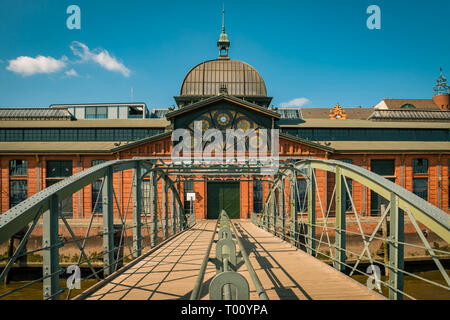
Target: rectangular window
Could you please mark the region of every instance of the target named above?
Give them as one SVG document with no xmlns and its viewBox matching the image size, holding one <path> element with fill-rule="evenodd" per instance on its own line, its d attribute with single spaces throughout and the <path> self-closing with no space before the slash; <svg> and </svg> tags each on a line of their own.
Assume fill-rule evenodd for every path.
<svg viewBox="0 0 450 320">
<path fill-rule="evenodd" d="M 60 141 L 76 141 L 78 140 L 77 135 L 77 130 L 75 129 L 61 129 L 60 132 Z"/>
<path fill-rule="evenodd" d="M 53 178 L 70 177 L 72 174 L 72 161 L 70 160 L 48 160 L 46 164 L 46 174 L 47 178 Z"/>
<path fill-rule="evenodd" d="M 96 114 L 96 118 L 99 119 L 106 119 L 108 116 L 108 108 L 106 107 L 97 107 Z"/>
<path fill-rule="evenodd" d="M 41 136 L 43 141 L 59 141 L 59 129 L 41 129 Z"/>
<path fill-rule="evenodd" d="M 42 130 L 38 129 L 24 129 L 24 141 L 41 141 L 42 139 Z"/>
<path fill-rule="evenodd" d="M 425 200 L 428 201 L 428 179 L 426 178 L 414 178 L 413 181 L 413 193 Z"/>
<path fill-rule="evenodd" d="M 307 208 L 307 200 L 308 202 L 307 195 L 307 183 L 305 179 L 297 179 L 297 188 L 295 192 L 296 198 L 295 196 L 296 211 L 299 212 L 306 212 Z"/>
<path fill-rule="evenodd" d="M 10 208 L 14 207 L 15 206 L 26 199 L 27 199 L 27 181 L 25 180 L 10 180 L 10 187 L 9 194 Z"/>
<path fill-rule="evenodd" d="M 96 107 L 86 107 L 85 110 L 85 118 L 88 119 L 95 119 L 96 117 Z"/>
<path fill-rule="evenodd" d="M 19 129 L 6 129 L 5 133 L 5 141 L 23 141 L 23 130 Z"/>
<path fill-rule="evenodd" d="M 263 204 L 263 193 L 262 182 L 259 180 L 254 180 L 253 183 L 253 210 L 255 213 L 259 213 L 262 212 Z"/>
<path fill-rule="evenodd" d="M 27 175 L 28 163 L 26 160 L 10 160 L 9 165 L 9 175 L 12 176 L 25 176 Z"/>
<path fill-rule="evenodd" d="M 395 183 L 395 159 L 372 159 L 370 162 L 371 167 L 371 171 Z M 371 216 L 381 216 L 381 207 L 387 208 L 389 203 L 390 202 L 375 192 L 371 190 Z"/>
<path fill-rule="evenodd" d="M 103 201 L 101 193 L 102 179 L 100 179 L 92 183 L 92 198 L 91 196 L 92 211 L 94 214 L 97 213 L 102 213 L 103 211 L 103 205 L 102 201 Z M 93 160 L 92 162 L 92 166 L 94 166 L 98 165 L 107 161 L 108 160 L 101 159 L 97 159 L 99 160 Z"/>
<path fill-rule="evenodd" d="M 349 190 L 347 192 L 347 188 L 343 184 L 342 188 L 345 188 L 346 194 L 346 211 L 351 211 L 352 209 L 352 205 L 351 200 L 350 196 L 353 196 L 352 195 L 352 179 L 348 178 L 346 178 L 346 180 L 348 187 Z M 338 160 L 347 163 L 352 164 L 352 160 L 350 159 L 340 159 Z M 349 193 L 350 195 L 349 197 Z"/>
<path fill-rule="evenodd" d="M 141 106 L 129 106 L 128 109 L 128 118 L 143 118 L 143 107 Z"/>
<path fill-rule="evenodd" d="M 96 130 L 94 129 L 80 129 L 78 133 L 78 139 L 81 141 L 95 141 L 96 139 Z"/>
<path fill-rule="evenodd" d="M 150 195 L 150 183 L 151 181 L 147 178 L 148 176 L 143 180 L 142 181 L 142 186 L 141 184 L 142 190 L 142 214 L 149 215 L 150 215 L 150 204 L 152 197 L 152 195 Z"/>
<path fill-rule="evenodd" d="M 423 158 L 419 158 L 417 159 L 413 159 L 412 163 L 413 167 L 413 174 L 428 174 L 428 160 Z"/>
<path fill-rule="evenodd" d="M 194 202 L 192 201 L 188 201 L 187 198 L 187 194 L 189 193 L 193 193 L 194 191 L 194 182 L 192 181 L 184 181 L 184 199 L 185 213 L 193 213 L 194 206 Z"/>
</svg>

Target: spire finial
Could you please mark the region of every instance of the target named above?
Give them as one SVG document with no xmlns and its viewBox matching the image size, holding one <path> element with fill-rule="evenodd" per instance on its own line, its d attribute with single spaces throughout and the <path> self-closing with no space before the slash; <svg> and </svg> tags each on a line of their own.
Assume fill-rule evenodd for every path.
<svg viewBox="0 0 450 320">
<path fill-rule="evenodd" d="M 225 32 L 225 12 L 224 5 L 223 3 L 222 18 L 222 32 L 218 41 L 217 44 L 219 48 L 219 58 L 229 59 L 228 54 L 228 49 L 230 45 L 230 42 L 226 33 Z"/>
<path fill-rule="evenodd" d="M 224 3 L 223 3 L 222 18 L 222 33 L 225 33 L 225 14 Z"/>
</svg>

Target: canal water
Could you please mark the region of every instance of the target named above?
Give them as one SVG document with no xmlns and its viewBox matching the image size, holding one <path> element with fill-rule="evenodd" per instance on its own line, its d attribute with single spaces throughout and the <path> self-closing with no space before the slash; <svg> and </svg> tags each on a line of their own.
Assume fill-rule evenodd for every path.
<svg viewBox="0 0 450 320">
<path fill-rule="evenodd" d="M 428 283 L 409 275 L 404 275 L 404 292 L 418 300 L 450 300 L 450 291 Z M 443 285 L 446 286 L 446 283 L 440 271 L 436 270 L 430 270 L 432 271 L 414 272 L 413 274 Z M 368 278 L 366 275 L 353 275 L 352 278 L 367 286 Z M 380 284 L 383 296 L 388 297 L 388 288 L 382 284 Z M 381 281 L 387 283 L 388 277 L 381 275 Z M 450 274 L 450 269 L 447 269 L 447 274 Z M 404 300 L 409 300 L 409 297 L 404 297 Z M 369 282 L 374 283 L 374 280 Z M 379 291 L 375 289 L 373 290 Z"/>
<path fill-rule="evenodd" d="M 37 282 L 23 289 L 17 291 L 9 295 L 2 298 L 2 300 L 43 300 L 43 295 L 42 290 L 43 286 L 42 282 Z M 0 284 L 0 295 L 13 290 L 30 283 L 29 281 L 12 281 L 8 284 Z M 80 284 L 81 289 L 73 289 L 70 297 L 72 298 L 76 296 L 98 282 L 97 280 L 93 279 L 89 279 L 87 280 L 82 280 Z M 66 289 L 65 292 L 60 295 L 60 299 L 63 300 L 67 299 L 68 289 Z M 60 288 L 67 288 L 66 279 L 60 281 Z"/>
</svg>

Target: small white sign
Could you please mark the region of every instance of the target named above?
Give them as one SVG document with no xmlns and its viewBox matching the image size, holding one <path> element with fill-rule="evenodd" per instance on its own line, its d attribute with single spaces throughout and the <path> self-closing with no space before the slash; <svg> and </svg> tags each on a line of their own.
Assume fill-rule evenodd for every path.
<svg viewBox="0 0 450 320">
<path fill-rule="evenodd" d="M 187 193 L 187 200 L 190 201 L 195 201 L 195 193 Z"/>
</svg>

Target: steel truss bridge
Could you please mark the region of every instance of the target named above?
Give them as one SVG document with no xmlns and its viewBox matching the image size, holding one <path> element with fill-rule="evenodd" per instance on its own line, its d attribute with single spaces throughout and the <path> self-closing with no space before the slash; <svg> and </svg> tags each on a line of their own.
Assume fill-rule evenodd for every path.
<svg viewBox="0 0 450 320">
<path fill-rule="evenodd" d="M 450 296 L 450 277 L 445 267 L 450 255 L 450 216 L 435 206 L 388 180 L 362 168 L 340 161 L 306 158 L 282 158 L 277 175 L 259 177 L 270 187 L 261 212 L 252 213 L 249 220 L 230 220 L 224 210 L 217 220 L 197 220 L 182 206 L 180 182 L 187 178 L 202 176 L 208 179 L 237 179 L 262 173 L 262 166 L 248 163 L 223 165 L 175 164 L 166 158 L 136 158 L 105 162 L 74 175 L 32 196 L 0 216 L 0 242 L 2 248 L 0 281 L 7 282 L 17 269 L 37 263 L 43 269 L 34 278 L 0 290 L 0 299 L 15 299 L 31 288 L 42 290 L 42 299 L 264 299 L 416 299 L 408 289 L 405 279 L 415 279 L 436 290 L 436 298 Z M 66 217 L 62 209 L 64 200 L 86 188 L 99 183 L 100 188 L 92 213 L 81 221 Z M 385 199 L 386 204 L 379 216 L 369 218 L 373 227 L 368 228 L 361 213 L 357 211 L 352 194 L 351 183 L 358 183 Z M 439 274 L 437 279 L 410 272 L 405 266 L 408 258 L 405 254 L 409 249 L 425 252 Z M 124 194 L 128 195 L 127 204 L 121 204 L 113 184 L 114 174 L 120 172 L 132 173 L 132 183 Z M 320 196 L 320 185 L 317 178 L 319 170 L 335 177 L 331 199 L 326 202 Z M 306 183 L 306 198 L 302 193 L 297 182 L 301 176 Z M 66 281 L 68 271 L 74 271 L 71 282 Z M 355 281 L 357 274 L 365 281 Z M 18 245 L 14 245 L 14 238 L 19 238 Z M 351 211 L 346 207 L 350 201 Z M 380 246 L 383 254 L 378 253 Z"/>
</svg>

